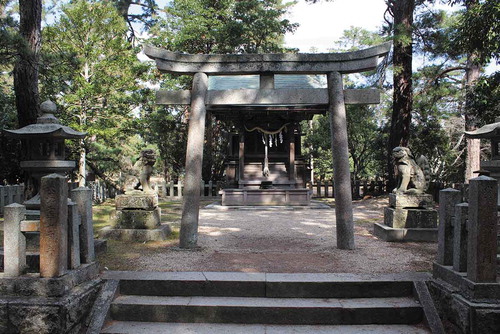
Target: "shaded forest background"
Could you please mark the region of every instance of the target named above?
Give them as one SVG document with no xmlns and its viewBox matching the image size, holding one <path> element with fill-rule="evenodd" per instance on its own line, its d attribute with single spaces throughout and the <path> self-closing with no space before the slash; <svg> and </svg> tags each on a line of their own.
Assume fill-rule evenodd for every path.
<svg viewBox="0 0 500 334">
<path fill-rule="evenodd" d="M 183 179 L 189 108 L 156 106 L 155 91 L 160 88 L 189 89 L 190 78 L 159 74 L 154 63 L 138 59 L 143 44 L 148 44 L 189 53 L 267 53 L 298 52 L 284 46 L 284 34 L 295 31 L 298 25 L 284 18 L 287 11 L 295 3 L 278 0 L 173 0 L 163 7 L 155 0 L 88 1 L 78 0 L 63 3 L 56 1 L 0 0 L 0 128 L 17 128 L 36 121 L 40 102 L 51 98 L 58 106 L 62 123 L 89 134 L 84 140 L 68 145 L 69 158 L 79 161 L 79 169 L 74 176 L 83 186 L 88 173 L 96 175 L 113 187 L 121 190 L 142 148 L 154 148 L 159 152 L 157 171 L 168 180 Z M 429 158 L 433 180 L 464 183 L 477 168 L 478 159 L 488 148 L 466 140 L 464 132 L 494 121 L 500 114 L 500 72 L 484 73 L 484 65 L 499 60 L 500 40 L 500 4 L 496 1 L 440 1 L 453 6 L 454 11 L 437 10 L 434 5 L 439 1 L 409 0 L 386 0 L 385 25 L 375 32 L 351 26 L 339 41 L 332 41 L 331 52 L 343 52 L 361 49 L 393 39 L 394 49 L 375 72 L 345 76 L 345 87 L 377 87 L 383 90 L 383 102 L 377 106 L 348 106 L 348 127 L 352 173 L 355 178 L 392 178 L 389 150 L 398 145 L 409 146 L 417 157 L 422 154 Z M 314 175 L 319 179 L 331 179 L 333 174 L 328 117 L 318 116 L 302 125 L 305 153 L 314 160 Z M 224 180 L 224 161 L 230 124 L 218 122 L 208 114 L 204 155 L 203 180 Z M 0 184 L 23 182 L 23 176 L 18 167 L 21 156 L 18 142 L 0 135 Z"/>
</svg>

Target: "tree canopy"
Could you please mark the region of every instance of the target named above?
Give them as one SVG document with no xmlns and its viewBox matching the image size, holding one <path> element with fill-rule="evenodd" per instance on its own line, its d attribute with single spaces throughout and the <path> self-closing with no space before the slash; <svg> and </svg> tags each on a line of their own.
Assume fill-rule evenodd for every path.
<svg viewBox="0 0 500 334">
<path fill-rule="evenodd" d="M 294 3 L 277 0 L 171 0 L 164 6 L 153 0 L 119 0 L 109 1 L 76 0 L 65 3 L 50 1 L 45 3 L 39 66 L 40 100 L 53 99 L 58 105 L 63 123 L 89 134 L 83 142 L 70 144 L 72 158 L 80 160 L 81 175 L 91 170 L 120 188 L 123 176 L 134 162 L 141 148 L 151 146 L 159 150 L 161 170 L 167 179 L 183 178 L 187 121 L 189 117 L 189 108 L 156 106 L 154 102 L 154 91 L 160 88 L 190 89 L 190 78 L 160 74 L 152 63 L 138 60 L 142 44 L 146 43 L 176 51 L 192 53 L 264 53 L 297 52 L 284 46 L 284 34 L 294 32 L 298 25 L 283 16 Z M 388 39 L 395 40 L 394 61 L 387 69 L 389 74 L 380 87 L 384 91 L 382 105 L 348 107 L 349 145 L 352 171 L 356 178 L 372 177 L 390 174 L 388 149 L 391 131 L 398 145 L 407 143 L 416 155 L 425 154 L 429 159 L 434 180 L 463 181 L 467 145 L 462 132 L 469 123 L 478 126 L 491 122 L 500 114 L 500 74 L 485 75 L 480 68 L 491 60 L 499 61 L 500 7 L 497 1 L 464 0 L 448 1 L 461 9 L 453 12 L 435 10 L 432 0 L 388 1 L 389 25 L 375 32 L 355 27 L 346 30 L 340 41 L 332 41 L 332 51 L 349 51 L 365 48 Z M 0 1 L 0 126 L 5 129 L 17 127 L 13 72 L 17 54 L 26 47 L 17 13 L 22 9 L 13 1 Z M 203 178 L 216 181 L 224 178 L 226 135 L 233 124 L 216 121 L 209 113 L 207 120 Z M 315 117 L 311 123 L 301 125 L 307 130 L 303 146 L 314 160 L 315 172 L 319 178 L 330 178 L 332 172 L 328 122 L 325 117 Z M 0 181 L 16 182 L 20 180 L 19 169 L 5 162 L 20 158 L 16 144 L 0 135 Z M 371 87 L 379 85 L 383 78 L 372 72 L 345 78 L 345 87 Z M 472 67 L 479 76 L 473 81 L 469 80 Z M 408 59 L 416 59 L 413 66 L 408 66 Z M 404 62 L 398 62 L 397 52 Z"/>
</svg>

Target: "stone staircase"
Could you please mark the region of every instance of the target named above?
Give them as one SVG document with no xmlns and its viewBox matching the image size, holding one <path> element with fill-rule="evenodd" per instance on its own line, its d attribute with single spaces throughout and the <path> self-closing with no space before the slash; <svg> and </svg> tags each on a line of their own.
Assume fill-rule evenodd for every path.
<svg viewBox="0 0 500 334">
<path fill-rule="evenodd" d="M 107 272 L 104 277 L 107 281 L 95 308 L 93 320 L 88 333 L 188 333 L 192 334 L 225 333 L 275 334 L 288 333 L 431 333 L 424 323 L 426 312 L 415 296 L 415 278 L 387 276 L 364 276 L 348 274 L 281 274 L 247 273 L 155 273 L 133 272 Z"/>
</svg>

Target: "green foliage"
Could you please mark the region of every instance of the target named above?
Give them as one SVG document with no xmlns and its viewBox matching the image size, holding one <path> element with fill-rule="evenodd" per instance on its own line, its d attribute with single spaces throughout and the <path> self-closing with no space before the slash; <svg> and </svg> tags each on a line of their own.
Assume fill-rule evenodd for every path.
<svg viewBox="0 0 500 334">
<path fill-rule="evenodd" d="M 293 3 L 281 4 L 281 0 L 254 0 L 246 1 L 224 0 L 173 0 L 166 9 L 167 18 L 159 21 L 158 26 L 152 28 L 151 32 L 158 37 L 152 39 L 155 44 L 174 50 L 191 53 L 236 53 L 281 52 L 285 50 L 282 46 L 284 33 L 293 31 L 298 26 L 281 17 Z"/>
<path fill-rule="evenodd" d="M 383 169 L 383 156 L 384 152 L 383 135 L 379 128 L 379 120 L 376 116 L 376 109 L 372 107 L 356 105 L 346 107 L 347 116 L 348 140 L 352 174 L 356 179 L 381 176 Z M 321 179 L 329 179 L 333 176 L 330 126 L 328 116 L 316 116 L 311 123 L 304 139 L 306 151 L 314 160 L 314 172 Z M 379 34 L 357 27 L 345 30 L 340 40 L 335 43 L 336 47 L 329 50 L 335 52 L 352 51 L 362 49 L 383 42 L 383 38 Z M 374 82 L 376 72 L 372 71 L 346 79 L 345 86 L 349 88 L 362 88 Z M 306 128 L 304 123 L 303 128 Z"/>
<path fill-rule="evenodd" d="M 333 178 L 332 156 L 331 143 L 330 125 L 328 117 L 323 115 L 319 115 L 314 117 L 311 122 L 302 124 L 302 129 L 307 129 L 305 132 L 303 148 L 306 154 L 313 158 L 314 166 L 314 173 L 318 179 L 325 180 L 329 180 Z"/>
<path fill-rule="evenodd" d="M 500 117 L 500 72 L 496 72 L 489 77 L 481 77 L 478 83 L 476 84 L 471 93 L 471 107 L 477 117 L 482 125 L 495 122 L 496 118 Z"/>
<path fill-rule="evenodd" d="M 0 3 L 0 70 L 4 70 L 6 66 L 8 67 L 12 66 L 17 49 L 21 46 L 22 40 L 18 33 L 18 22 L 14 18 L 6 7 L 10 1 L 2 0 Z"/>
<path fill-rule="evenodd" d="M 488 1 L 479 1 L 475 4 L 471 4 L 463 14 L 459 22 L 458 28 L 459 32 L 459 38 L 458 43 L 461 47 L 461 50 L 466 53 L 474 53 L 479 55 L 479 61 L 486 64 L 492 57 L 500 62 L 500 1 L 490 0 Z"/>
<path fill-rule="evenodd" d="M 0 186 L 6 183 L 13 184 L 19 183 L 21 175 L 21 171 L 19 167 L 20 151 L 20 145 L 19 140 L 6 137 L 1 130 L 4 129 L 17 129 L 17 116 L 14 99 L 14 94 L 10 78 L 0 74 Z"/>
<path fill-rule="evenodd" d="M 12 1 L 5 0 L 1 0 L 0 3 L 0 185 L 7 183 L 12 184 L 18 183 L 21 176 L 21 172 L 19 166 L 19 158 L 20 144 L 18 140 L 7 138 L 1 131 L 3 129 L 14 129 L 18 127 L 17 122 L 17 117 L 15 105 L 15 97 L 13 87 L 13 78 L 11 73 L 13 69 L 15 59 L 16 51 L 21 45 L 22 40 L 18 33 L 18 23 L 12 15 L 10 6 Z"/>
<path fill-rule="evenodd" d="M 283 34 L 292 31 L 297 27 L 281 17 L 293 3 L 282 4 L 280 0 L 253 0 L 247 1 L 225 0 L 174 0 L 165 7 L 166 18 L 159 18 L 157 22 L 149 31 L 152 36 L 147 42 L 171 50 L 195 54 L 202 53 L 268 53 L 290 51 L 283 47 Z M 186 129 L 185 118 L 187 111 L 179 108 L 168 108 L 158 107 L 146 111 L 145 124 L 154 131 L 147 135 L 147 140 L 153 142 L 158 146 L 161 155 L 166 164 L 165 174 L 170 178 L 177 178 L 181 176 L 184 165 L 185 153 Z M 203 179 L 219 180 L 223 177 L 225 152 L 227 145 L 225 134 L 229 125 L 217 121 L 208 113 L 204 154 Z M 165 87 L 190 89 L 191 77 L 179 77 L 163 76 Z"/>
<path fill-rule="evenodd" d="M 382 172 L 384 168 L 385 159 L 383 159 L 384 145 L 382 145 L 383 137 L 378 124 L 375 112 L 375 108 L 370 106 L 355 105 L 351 106 L 347 106 L 347 124 L 349 152 L 352 166 L 352 173 L 355 179 L 379 177 L 383 176 Z"/>
<path fill-rule="evenodd" d="M 64 123 L 78 130 L 88 133 L 84 145 L 89 154 L 87 158 L 93 161 L 95 166 L 108 171 L 116 171 L 119 166 L 119 157 L 123 152 L 127 138 L 134 133 L 133 126 L 134 108 L 139 106 L 137 90 L 141 89 L 140 77 L 147 71 L 147 65 L 140 63 L 137 58 L 138 49 L 133 47 L 126 39 L 127 28 L 124 20 L 118 14 L 115 7 L 106 2 L 77 0 L 64 7 L 59 21 L 43 30 L 43 50 L 45 54 L 41 81 L 42 85 L 41 92 L 44 97 L 56 98 L 62 113 L 60 117 Z"/>
<path fill-rule="evenodd" d="M 450 60 L 457 61 L 464 57 L 463 53 L 457 45 L 457 41 L 459 34 L 457 27 L 461 15 L 457 12 L 448 13 L 447 11 L 441 10 L 436 11 L 428 10 L 419 11 L 415 20 L 415 29 L 414 40 L 417 53 L 423 53 L 430 60 Z"/>
<path fill-rule="evenodd" d="M 352 174 L 355 179 L 370 178 L 382 176 L 384 163 L 384 155 L 383 134 L 378 126 L 374 108 L 366 106 L 347 106 L 347 122 L 349 153 Z M 314 173 L 320 179 L 330 179 L 333 177 L 330 124 L 328 115 L 319 115 L 314 117 L 310 124 L 303 124 L 302 128 L 307 128 L 306 134 L 304 138 L 304 142 L 305 152 L 314 159 Z"/>
<path fill-rule="evenodd" d="M 187 139 L 187 124 L 184 118 L 184 114 L 178 110 L 171 108 L 156 108 L 156 110 L 151 112 L 142 120 L 147 130 L 142 133 L 146 141 L 155 143 L 158 148 L 160 156 L 164 163 L 164 175 L 167 180 L 177 180 L 182 175 L 184 170 Z"/>
</svg>

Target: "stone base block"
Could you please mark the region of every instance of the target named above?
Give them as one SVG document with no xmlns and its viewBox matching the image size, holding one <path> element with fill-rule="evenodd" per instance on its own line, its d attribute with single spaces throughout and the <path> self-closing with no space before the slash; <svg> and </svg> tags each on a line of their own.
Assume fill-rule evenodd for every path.
<svg viewBox="0 0 500 334">
<path fill-rule="evenodd" d="M 429 194 L 400 194 L 391 193 L 389 196 L 389 206 L 396 208 L 432 208 L 433 204 L 434 204 L 433 200 L 433 196 Z"/>
<path fill-rule="evenodd" d="M 74 270 L 70 270 L 62 276 L 54 278 L 40 278 L 40 274 L 36 273 L 27 274 L 17 277 L 5 277 L 0 272 L 0 296 L 11 297 L 21 296 L 42 297 L 48 297 L 52 298 L 61 297 L 67 294 L 72 289 L 85 282 L 97 279 L 99 274 L 99 267 L 96 261 L 90 264 L 84 264 Z"/>
<path fill-rule="evenodd" d="M 386 207 L 384 211 L 384 224 L 389 227 L 396 228 L 436 228 L 438 215 L 437 211 L 432 209 L 408 208 L 409 209 Z"/>
<path fill-rule="evenodd" d="M 464 334 L 468 333 L 481 334 L 487 334 L 500 333 L 500 301 L 499 297 L 500 287 L 499 283 L 474 283 L 466 279 L 463 273 L 454 272 L 451 267 L 447 267 L 434 264 L 434 268 L 433 273 L 434 279 L 429 282 L 429 289 L 441 319 L 449 324 L 447 332 Z"/>
<path fill-rule="evenodd" d="M 167 239 L 171 232 L 170 226 L 167 224 L 162 224 L 159 228 L 155 229 L 119 229 L 108 227 L 106 227 L 100 230 L 99 233 L 100 238 L 104 238 L 108 239 L 124 241 L 142 242 L 149 241 L 163 241 Z"/>
<path fill-rule="evenodd" d="M 117 210 L 126 209 L 155 209 L 158 205 L 158 195 L 155 193 L 146 193 L 139 191 L 134 191 L 134 192 L 116 196 L 115 203 Z"/>
<path fill-rule="evenodd" d="M 74 270 L 59 278 L 49 279 L 26 276 L 15 278 L 3 278 L 0 273 L 0 286 L 3 290 L 7 288 L 13 288 L 1 292 L 0 307 L 0 333 L 17 333 L 26 334 L 30 333 L 45 334 L 56 334 L 79 333 L 85 330 L 85 324 L 99 289 L 102 281 L 97 277 L 98 271 L 97 265 L 84 265 L 82 270 Z M 88 275 L 89 269 L 95 270 L 95 275 Z"/>
<path fill-rule="evenodd" d="M 116 214 L 114 226 L 115 229 L 156 229 L 160 226 L 161 222 L 161 210 L 158 206 L 156 209 L 150 210 L 125 209 L 116 211 Z"/>
<path fill-rule="evenodd" d="M 413 242 L 438 242 L 438 228 L 392 228 L 382 224 L 376 223 L 374 225 L 374 235 L 379 238 L 385 241 L 392 242 L 402 242 L 406 241 Z"/>
</svg>

